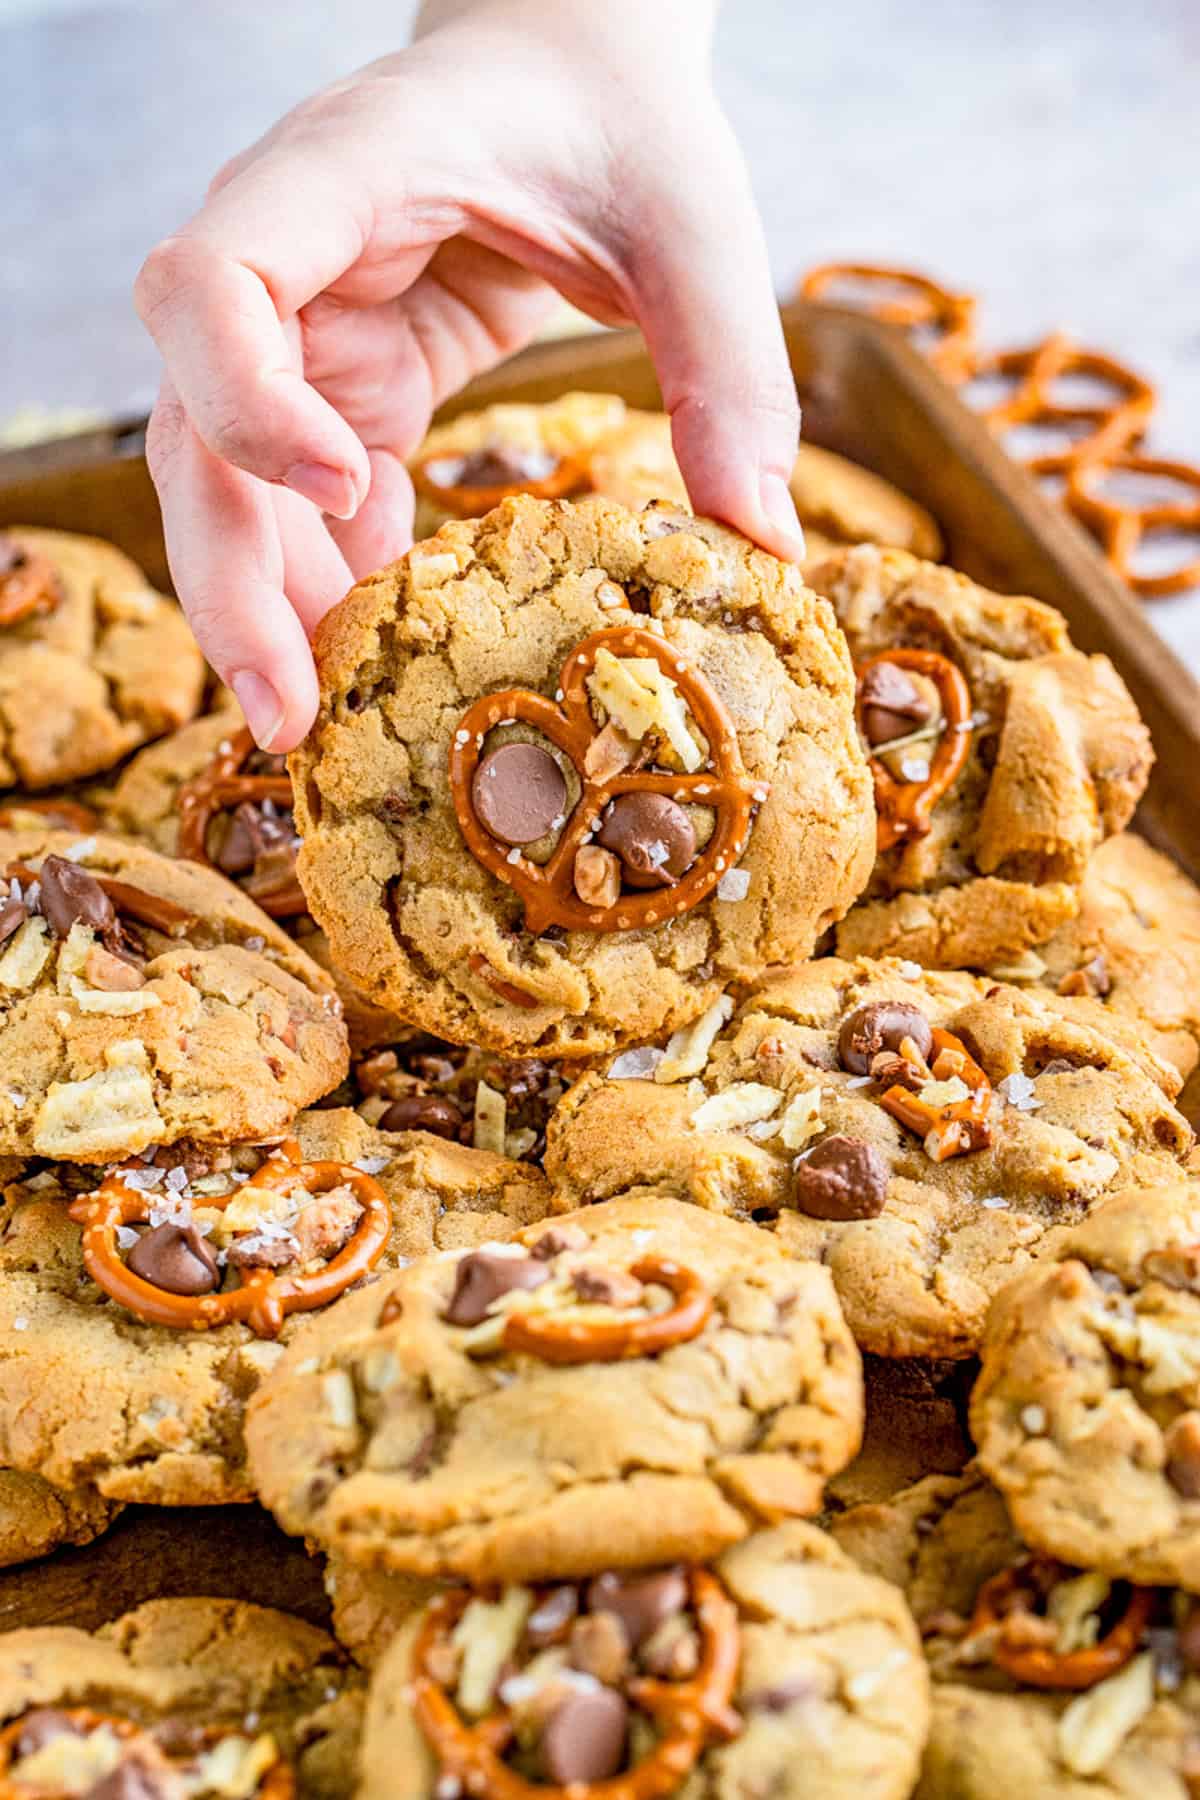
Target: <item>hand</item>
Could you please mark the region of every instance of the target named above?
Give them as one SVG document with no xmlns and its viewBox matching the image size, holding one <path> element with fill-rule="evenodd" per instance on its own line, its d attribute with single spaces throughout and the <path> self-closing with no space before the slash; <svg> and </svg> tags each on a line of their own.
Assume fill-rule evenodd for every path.
<svg viewBox="0 0 1200 1800">
<path fill-rule="evenodd" d="M 431 35 L 304 102 L 219 174 L 200 213 L 151 252 L 137 280 L 136 303 L 167 367 L 147 440 L 177 589 L 205 655 L 235 691 L 261 745 L 286 750 L 301 739 L 316 712 L 317 686 L 308 638 L 323 613 L 360 577 L 399 555 L 411 541 L 412 493 L 405 467 L 440 400 L 532 337 L 560 293 L 600 321 L 641 325 L 658 371 L 679 461 L 696 510 L 724 519 L 784 558 L 803 548 L 788 488 L 799 420 L 758 220 L 741 157 L 708 83 L 713 0 L 461 0 Z"/>
</svg>

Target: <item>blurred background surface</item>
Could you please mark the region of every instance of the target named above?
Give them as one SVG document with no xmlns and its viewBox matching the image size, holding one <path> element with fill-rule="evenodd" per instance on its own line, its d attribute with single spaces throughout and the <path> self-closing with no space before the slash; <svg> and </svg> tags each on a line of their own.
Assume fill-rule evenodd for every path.
<svg viewBox="0 0 1200 1800">
<path fill-rule="evenodd" d="M 718 84 L 749 158 L 781 295 L 808 265 L 839 256 L 912 264 L 981 296 L 983 341 L 994 346 L 1030 343 L 1056 326 L 1134 363 L 1162 388 L 1153 444 L 1162 453 L 1200 459 L 1200 0 L 926 0 L 920 7 L 896 0 L 724 0 L 717 52 Z M 150 403 L 156 358 L 131 311 L 128 289 L 146 248 L 195 209 L 211 173 L 307 91 L 405 41 L 416 0 L 345 0 L 337 7 L 281 0 L 0 0 L 0 65 L 6 70 L 0 212 L 0 423 L 27 408 L 136 412 Z M 1182 649 L 1200 648 L 1200 600 L 1193 597 L 1154 606 L 1155 623 Z"/>
</svg>

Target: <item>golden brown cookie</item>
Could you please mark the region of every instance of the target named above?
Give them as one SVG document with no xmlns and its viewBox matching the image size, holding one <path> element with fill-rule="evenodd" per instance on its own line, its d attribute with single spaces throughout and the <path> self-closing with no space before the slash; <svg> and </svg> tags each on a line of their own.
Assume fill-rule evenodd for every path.
<svg viewBox="0 0 1200 1800">
<path fill-rule="evenodd" d="M 69 1166 L 45 1169 L 6 1190 L 0 1245 L 0 1463 L 42 1475 L 66 1489 L 90 1482 L 105 1499 L 174 1504 L 222 1503 L 250 1497 L 241 1430 L 245 1402 L 292 1337 L 311 1327 L 312 1312 L 286 1311 L 276 1336 L 260 1314 L 205 1328 L 208 1305 L 250 1289 L 266 1304 L 299 1278 L 327 1280 L 334 1296 L 351 1282 L 438 1250 L 456 1252 L 545 1215 L 548 1197 L 536 1170 L 418 1133 L 376 1133 L 347 1108 L 307 1112 L 295 1122 L 299 1147 L 320 1178 L 263 1182 L 269 1151 L 158 1153 L 152 1162 L 127 1167 L 125 1182 L 138 1211 L 112 1228 L 112 1242 L 82 1240 L 101 1225 L 99 1203 L 86 1203 L 96 1172 Z M 358 1236 L 376 1225 L 366 1212 L 373 1188 L 383 1196 L 383 1238 Z"/>
<path fill-rule="evenodd" d="M 767 1520 L 817 1511 L 825 1478 L 855 1453 L 862 1423 L 860 1365 L 824 1268 L 791 1260 L 752 1228 L 646 1192 L 637 1192 L 463 1256 L 428 1260 L 349 1297 L 318 1320 L 281 1364 L 247 1415 L 247 1438 L 256 1490 L 286 1529 L 371 1567 L 480 1581 L 576 1576 L 603 1559 L 626 1566 L 683 1555 L 711 1556 Z"/>
<path fill-rule="evenodd" d="M 1125 827 L 1146 784 L 1153 758 L 1149 736 L 1123 683 L 1107 659 L 1074 650 L 1061 614 L 1035 601 L 994 594 L 954 571 L 896 552 L 860 546 L 808 569 L 808 580 L 834 603 L 860 677 L 859 723 L 872 754 L 879 812 L 879 856 L 865 896 L 838 928 L 839 954 L 909 956 L 929 967 L 975 967 L 1003 974 L 1005 966 L 1047 939 L 1074 916 L 1089 859 L 1105 839 Z"/>
<path fill-rule="evenodd" d="M 599 1560 L 585 1578 L 541 1589 L 511 1585 L 484 1595 L 456 1589 L 403 1628 L 374 1672 L 368 1698 L 357 1800 L 428 1800 L 467 1788 L 474 1744 L 493 1743 L 495 1760 L 480 1765 L 479 1794 L 662 1795 L 694 1800 L 710 1796 L 769 1796 L 778 1800 L 905 1800 L 915 1777 L 928 1723 L 928 1679 L 913 1622 L 895 1589 L 857 1569 L 819 1530 L 794 1522 L 758 1532 L 706 1566 L 673 1566 L 618 1572 Z"/>
<path fill-rule="evenodd" d="M 12 1794 L 130 1796 L 142 1800 L 264 1799 L 294 1793 L 302 1800 L 341 1800 L 351 1790 L 361 1722 L 361 1681 L 326 1633 L 282 1612 L 234 1601 L 184 1598 L 150 1601 L 93 1634 L 64 1626 L 18 1630 L 0 1636 L 0 1779 Z"/>
<path fill-rule="evenodd" d="M 132 749 L 186 722 L 201 706 L 205 677 L 202 657 L 176 603 L 152 590 L 138 567 L 112 546 L 93 538 L 31 528 L 0 531 L 0 790 L 16 786 L 37 790 L 107 770 Z"/>
<path fill-rule="evenodd" d="M 348 1060 L 346 1033 L 333 985 L 278 927 L 223 877 L 110 837 L 43 832 L 0 832 L 0 1152 L 98 1163 L 183 1138 L 216 1144 L 283 1131 L 298 1108 L 325 1094 L 344 1075 Z"/>
<path fill-rule="evenodd" d="M 870 783 L 851 719 L 851 674 L 830 611 L 804 588 L 797 573 L 719 526 L 666 509 L 635 516 L 599 498 L 573 505 L 515 499 L 478 522 L 455 524 L 355 590 L 322 624 L 315 643 L 324 699 L 312 734 L 291 759 L 301 833 L 300 879 L 338 965 L 374 1000 L 450 1039 L 515 1053 L 580 1057 L 682 1024 L 702 1012 L 727 981 L 803 955 L 859 891 L 871 853 Z"/>
<path fill-rule="evenodd" d="M 859 1347 L 886 1356 L 963 1357 L 977 1348 L 989 1300 L 1009 1276 L 1037 1254 L 1040 1240 L 1057 1224 L 1079 1220 L 1100 1197 L 1133 1179 L 1133 1170 L 1171 1179 L 1193 1144 L 1191 1130 L 1166 1099 L 1177 1077 L 1133 1036 L 1117 1043 L 1097 1002 L 1002 986 L 956 972 L 923 972 L 914 964 L 826 959 L 773 977 L 751 992 L 736 1012 L 728 998 L 662 1050 L 626 1052 L 570 1089 L 551 1120 L 546 1166 L 562 1205 L 586 1203 L 643 1180 L 714 1210 L 759 1221 L 793 1252 L 828 1264 Z"/>
<path fill-rule="evenodd" d="M 103 1534 L 122 1509 L 119 1503 L 104 1500 L 95 1490 L 83 1486 L 67 1492 L 53 1487 L 38 1475 L 12 1470 L 0 1470 L 0 1567 L 8 1567 L 47 1556 L 64 1545 L 86 1545 Z"/>
</svg>

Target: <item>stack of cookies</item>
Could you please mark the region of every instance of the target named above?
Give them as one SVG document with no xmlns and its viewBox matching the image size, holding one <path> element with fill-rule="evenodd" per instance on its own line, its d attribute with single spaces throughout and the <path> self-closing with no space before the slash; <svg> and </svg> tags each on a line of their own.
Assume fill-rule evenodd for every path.
<svg viewBox="0 0 1200 1800">
<path fill-rule="evenodd" d="M 1038 1796 L 1200 1793 L 1200 1482 L 1200 1198 L 1181 1093 L 1200 1057 L 1200 892 L 1127 828 L 1153 761 L 1146 729 L 1113 666 L 1076 648 L 1051 607 L 989 592 L 942 565 L 935 521 L 867 471 L 806 448 L 792 479 L 811 554 L 799 571 L 688 510 L 664 419 L 583 393 L 540 407 L 496 407 L 437 428 L 414 463 L 422 538 L 402 561 L 359 584 L 317 632 L 321 712 L 288 762 L 256 749 L 228 695 L 209 680 L 174 607 L 106 544 L 16 530 L 0 544 L 0 1563 L 99 1538 L 124 1506 L 266 1508 L 323 1563 L 332 1635 L 260 1603 L 163 1596 L 91 1633 L 59 1623 L 0 1634 L 0 1788 L 29 1800 L 282 1800 L 290 1794 L 412 1800 L 1000 1800 L 1016 1778 Z"/>
</svg>

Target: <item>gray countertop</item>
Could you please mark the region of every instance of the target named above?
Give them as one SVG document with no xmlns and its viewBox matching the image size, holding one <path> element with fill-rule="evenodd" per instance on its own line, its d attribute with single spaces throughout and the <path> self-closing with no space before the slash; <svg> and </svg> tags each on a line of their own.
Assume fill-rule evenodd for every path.
<svg viewBox="0 0 1200 1800">
<path fill-rule="evenodd" d="M 1200 4 L 1195 0 L 1006 0 L 841 0 L 835 8 L 802 0 L 725 0 L 717 54 L 720 87 L 750 160 L 781 294 L 810 263 L 841 256 L 913 263 L 983 297 L 983 338 L 994 345 L 1027 343 L 1058 326 L 1136 363 L 1163 391 L 1152 443 L 1162 453 L 1200 459 Z M 129 307 L 129 285 L 146 248 L 194 208 L 212 171 L 305 92 L 404 40 L 413 0 L 346 0 L 337 8 L 282 0 L 0 0 L 0 64 L 6 69 L 0 214 L 0 419 L 25 406 L 123 411 L 144 406 L 153 392 L 156 360 Z M 1154 603 L 1149 615 L 1194 667 L 1200 667 L 1200 595 Z"/>
</svg>

